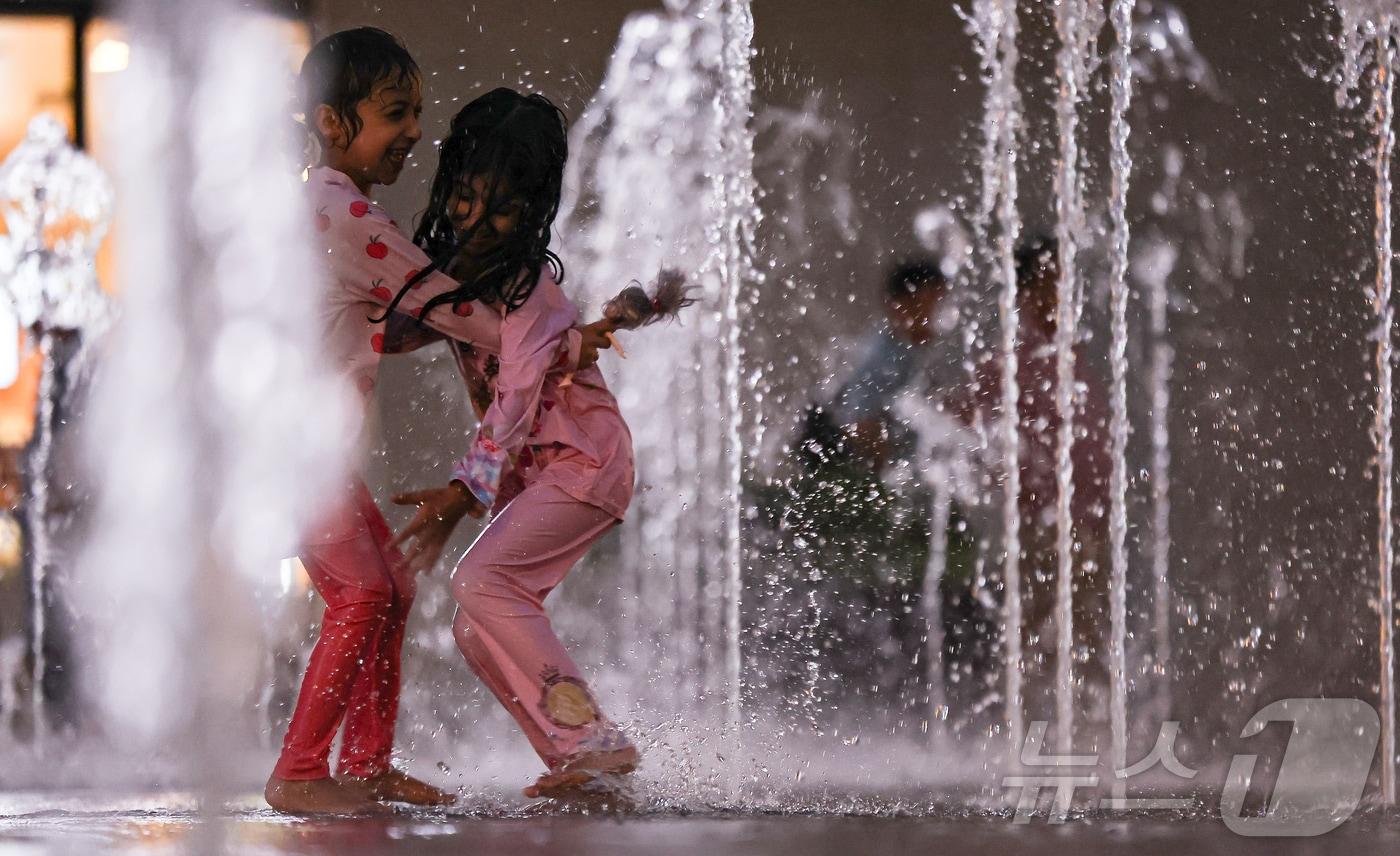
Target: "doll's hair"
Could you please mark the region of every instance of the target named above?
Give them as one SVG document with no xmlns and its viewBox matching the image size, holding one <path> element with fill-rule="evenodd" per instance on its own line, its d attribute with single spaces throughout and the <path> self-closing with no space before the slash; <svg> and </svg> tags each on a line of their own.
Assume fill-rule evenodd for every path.
<svg viewBox="0 0 1400 856">
<path fill-rule="evenodd" d="M 300 99 L 307 129 L 319 140 L 314 115 L 320 104 L 329 106 L 349 131 L 348 144 L 363 128 L 357 112 L 357 104 L 370 96 L 375 87 L 387 81 L 400 85 L 419 80 L 421 75 L 418 65 L 399 39 L 386 31 L 372 27 L 362 27 L 334 33 L 322 39 L 313 46 L 303 62 L 299 76 Z"/>
<path fill-rule="evenodd" d="M 546 265 L 556 282 L 563 282 L 563 263 L 549 247 L 552 226 L 559 210 L 567 148 L 566 120 L 559 108 L 541 94 L 524 95 L 508 88 L 498 88 L 470 102 L 453 118 L 448 136 L 441 144 L 438 167 L 426 207 L 413 239 L 431 258 L 433 263 L 407 282 L 386 311 L 385 318 L 408 290 L 434 270 L 442 269 L 487 221 L 492 211 L 516 199 L 522 204 L 518 226 L 494 249 L 479 259 L 480 269 L 474 278 L 427 301 L 419 318 L 438 306 L 478 300 L 501 305 L 508 313 L 524 304 L 537 285 Z M 484 213 L 466 234 L 456 235 L 452 212 L 460 191 L 478 177 L 485 181 Z"/>
<path fill-rule="evenodd" d="M 687 285 L 685 275 L 674 269 L 663 269 L 659 274 L 650 294 L 638 284 L 631 285 L 605 304 L 602 315 L 619 329 L 634 329 L 664 320 L 674 320 L 681 310 L 695 303 L 697 299 L 690 296 L 693 288 Z"/>
</svg>

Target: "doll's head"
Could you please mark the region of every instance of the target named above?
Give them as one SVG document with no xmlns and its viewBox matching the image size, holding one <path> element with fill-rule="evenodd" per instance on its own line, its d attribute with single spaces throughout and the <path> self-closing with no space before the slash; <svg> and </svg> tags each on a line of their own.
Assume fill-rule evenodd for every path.
<svg viewBox="0 0 1400 856">
<path fill-rule="evenodd" d="M 618 329 L 634 329 L 661 321 L 675 319 L 680 311 L 696 302 L 695 298 L 691 297 L 692 287 L 688 286 L 684 274 L 672 269 L 663 269 L 659 273 L 651 293 L 635 284 L 626 288 L 604 306 L 603 316 Z"/>
</svg>

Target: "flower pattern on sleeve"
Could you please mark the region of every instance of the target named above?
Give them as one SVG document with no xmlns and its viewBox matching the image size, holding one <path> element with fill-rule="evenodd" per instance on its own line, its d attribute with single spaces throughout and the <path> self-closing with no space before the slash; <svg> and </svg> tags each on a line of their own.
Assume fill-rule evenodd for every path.
<svg viewBox="0 0 1400 856">
<path fill-rule="evenodd" d="M 480 432 L 470 449 L 454 468 L 452 478 L 464 483 L 482 504 L 488 508 L 494 505 L 509 455 L 506 450 Z"/>
</svg>

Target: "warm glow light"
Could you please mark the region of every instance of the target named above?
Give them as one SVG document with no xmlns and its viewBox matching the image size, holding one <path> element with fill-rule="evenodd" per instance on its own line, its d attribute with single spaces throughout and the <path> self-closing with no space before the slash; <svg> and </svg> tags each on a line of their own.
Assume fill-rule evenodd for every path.
<svg viewBox="0 0 1400 856">
<path fill-rule="evenodd" d="M 20 359 L 20 332 L 19 323 L 12 306 L 5 302 L 0 302 L 0 389 L 10 388 L 19 377 Z"/>
<path fill-rule="evenodd" d="M 280 566 L 280 581 L 283 594 L 305 595 L 309 588 L 311 583 L 309 575 L 300 559 L 296 557 L 282 559 Z"/>
<path fill-rule="evenodd" d="M 19 568 L 23 557 L 23 534 L 19 523 L 11 512 L 4 510 L 0 510 L 0 579 L 4 578 L 8 573 Z"/>
<path fill-rule="evenodd" d="M 74 26 L 71 19 L 60 16 L 0 16 L 0 92 L 5 93 L 0 100 L 0 160 L 24 137 L 32 117 L 45 112 L 57 116 L 72 136 L 75 124 L 75 111 L 72 99 Z"/>
<path fill-rule="evenodd" d="M 129 63 L 129 46 L 126 42 L 114 39 L 104 39 L 94 47 L 89 56 L 89 71 L 95 74 L 106 74 L 120 72 L 126 69 Z"/>
</svg>

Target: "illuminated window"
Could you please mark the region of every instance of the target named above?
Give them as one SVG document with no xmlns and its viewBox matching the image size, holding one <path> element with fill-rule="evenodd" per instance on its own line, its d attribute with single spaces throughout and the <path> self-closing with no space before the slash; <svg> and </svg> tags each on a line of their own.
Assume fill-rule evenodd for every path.
<svg viewBox="0 0 1400 856">
<path fill-rule="evenodd" d="M 44 111 L 56 116 L 69 130 L 70 138 L 89 151 L 100 164 L 109 165 L 110 142 L 104 134 L 106 97 L 114 80 L 126 69 L 132 51 L 124 29 L 112 20 L 93 16 L 93 2 L 8 2 L 0 0 L 0 133 L 0 160 L 4 159 L 24 135 L 31 119 Z M 0 449 L 25 445 L 32 433 L 40 367 L 39 355 L 27 351 L 23 332 L 19 337 L 20 360 L 17 376 L 0 381 Z M 286 34 L 289 64 L 294 71 L 310 48 L 310 29 L 304 18 L 306 4 L 287 3 L 288 15 L 267 14 L 270 23 Z M 97 254 L 98 281 L 110 291 L 116 281 L 111 234 Z M 118 198 L 113 233 L 122 228 L 122 206 Z M 0 334 L 0 347 L 13 347 Z M 77 58 L 84 56 L 80 78 Z M 6 227 L 0 217 L 0 235 Z"/>
</svg>

